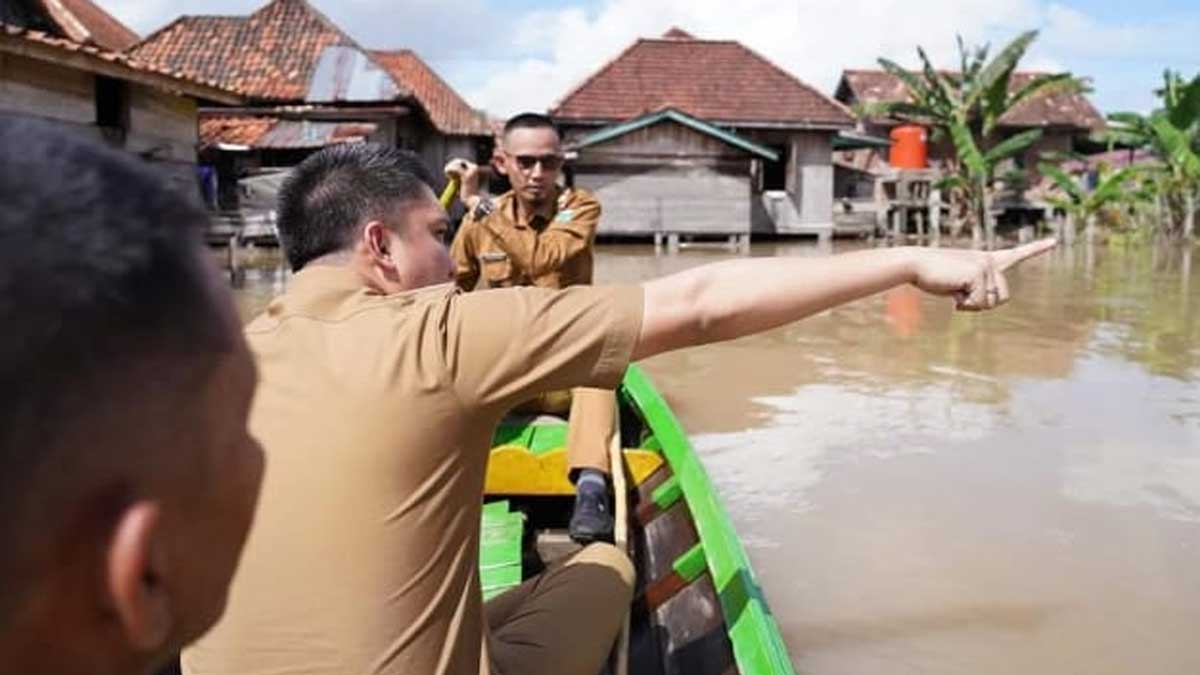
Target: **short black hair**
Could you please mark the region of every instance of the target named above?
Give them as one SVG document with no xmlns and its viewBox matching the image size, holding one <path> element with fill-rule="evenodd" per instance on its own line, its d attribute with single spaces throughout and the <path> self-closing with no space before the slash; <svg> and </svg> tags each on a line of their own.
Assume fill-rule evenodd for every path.
<svg viewBox="0 0 1200 675">
<path fill-rule="evenodd" d="M 503 130 L 504 136 L 512 131 L 518 129 L 548 129 L 552 131 L 561 138 L 561 134 L 552 119 L 548 116 L 540 113 L 526 112 L 517 115 L 509 119 L 505 124 Z"/>
<path fill-rule="evenodd" d="M 60 447 L 82 419 L 115 393 L 150 391 L 138 373 L 168 371 L 183 361 L 215 367 L 218 352 L 228 352 L 233 344 L 232 307 L 220 305 L 201 236 L 207 217 L 195 198 L 168 188 L 158 171 L 138 159 L 68 132 L 60 124 L 0 113 L 0 299 L 0 503 L 1 576 L 8 578 L 13 564 L 21 565 L 18 542 L 45 524 L 32 500 L 57 498 L 49 481 L 60 480 L 121 439 L 97 438 L 91 447 Z M 0 599 L 0 625 L 3 621 L 11 597 Z"/>
<path fill-rule="evenodd" d="M 433 174 L 416 153 L 377 144 L 342 144 L 323 149 L 304 160 L 286 178 L 279 194 L 278 227 L 282 247 L 293 271 L 298 271 L 314 259 L 347 248 L 360 228 L 372 219 L 384 219 L 395 206 L 419 197 L 428 189 L 439 189 Z"/>
</svg>

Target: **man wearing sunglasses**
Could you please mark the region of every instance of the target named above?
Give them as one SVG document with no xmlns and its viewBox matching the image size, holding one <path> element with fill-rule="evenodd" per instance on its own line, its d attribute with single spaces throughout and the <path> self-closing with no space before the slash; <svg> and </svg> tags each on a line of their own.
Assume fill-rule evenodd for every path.
<svg viewBox="0 0 1200 675">
<path fill-rule="evenodd" d="M 446 171 L 462 180 L 461 197 L 468 211 L 451 249 L 457 285 L 464 290 L 526 286 L 558 289 L 593 283 L 593 245 L 601 211 L 600 203 L 587 191 L 561 187 L 558 183 L 564 159 L 559 134 L 548 116 L 526 112 L 507 121 L 494 162 L 510 182 L 513 189 L 493 201 L 481 193 L 478 168 L 462 160 L 452 160 Z M 612 391 L 576 388 L 571 395 L 567 455 L 570 479 L 576 484 L 577 496 L 570 524 L 570 536 L 581 544 L 610 538 L 614 524 L 608 498 L 608 447 L 615 421 L 615 400 Z M 522 412 L 563 412 L 566 407 L 563 393 L 546 395 L 521 407 Z"/>
</svg>

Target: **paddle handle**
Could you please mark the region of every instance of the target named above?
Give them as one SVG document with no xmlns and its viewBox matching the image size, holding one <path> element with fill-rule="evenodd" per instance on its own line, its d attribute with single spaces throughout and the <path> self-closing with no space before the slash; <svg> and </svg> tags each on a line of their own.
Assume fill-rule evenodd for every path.
<svg viewBox="0 0 1200 675">
<path fill-rule="evenodd" d="M 460 187 L 460 179 L 456 176 L 448 176 L 448 181 L 439 199 L 440 204 L 443 208 L 448 210 L 458 194 Z"/>
</svg>

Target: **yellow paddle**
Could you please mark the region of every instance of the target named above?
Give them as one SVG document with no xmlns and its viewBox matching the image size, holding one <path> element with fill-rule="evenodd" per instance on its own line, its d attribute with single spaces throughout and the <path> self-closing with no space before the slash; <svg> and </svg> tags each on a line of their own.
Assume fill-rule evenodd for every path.
<svg viewBox="0 0 1200 675">
<path fill-rule="evenodd" d="M 460 186 L 460 180 L 458 176 L 447 173 L 447 177 L 448 181 L 439 199 L 440 203 L 443 208 L 448 210 L 457 196 Z"/>
</svg>

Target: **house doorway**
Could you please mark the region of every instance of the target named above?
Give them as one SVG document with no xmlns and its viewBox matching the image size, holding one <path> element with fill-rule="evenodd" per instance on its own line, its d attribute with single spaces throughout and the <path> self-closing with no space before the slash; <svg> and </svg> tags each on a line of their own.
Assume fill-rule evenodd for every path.
<svg viewBox="0 0 1200 675">
<path fill-rule="evenodd" d="M 789 161 L 789 148 L 785 145 L 771 145 L 770 148 L 778 154 L 779 160 L 775 162 L 764 162 L 762 187 L 763 191 L 787 190 L 787 177 Z"/>
</svg>

